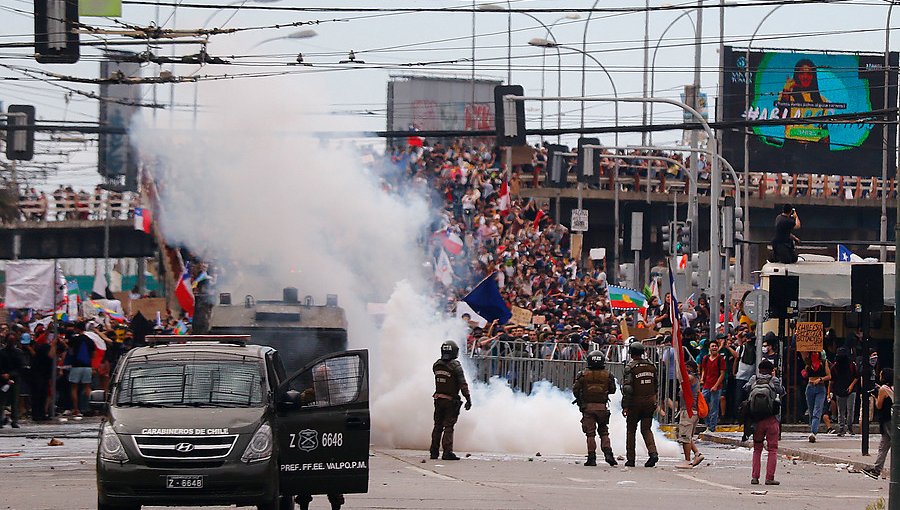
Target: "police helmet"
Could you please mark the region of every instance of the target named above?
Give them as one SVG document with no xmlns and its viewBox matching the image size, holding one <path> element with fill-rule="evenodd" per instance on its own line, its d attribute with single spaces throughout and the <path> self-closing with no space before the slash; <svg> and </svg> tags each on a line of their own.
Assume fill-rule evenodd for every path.
<svg viewBox="0 0 900 510">
<path fill-rule="evenodd" d="M 455 341 L 451 340 L 446 340 L 441 346 L 441 359 L 445 360 L 449 360 L 456 359 L 459 353 L 459 347 Z"/>
<path fill-rule="evenodd" d="M 587 364 L 588 368 L 593 369 L 603 369 L 605 366 L 605 358 L 602 353 L 598 350 L 594 350 L 588 354 L 587 359 Z"/>
<path fill-rule="evenodd" d="M 629 344 L 628 351 L 630 355 L 636 357 L 640 357 L 644 355 L 645 351 L 645 347 L 640 341 L 635 341 Z"/>
</svg>

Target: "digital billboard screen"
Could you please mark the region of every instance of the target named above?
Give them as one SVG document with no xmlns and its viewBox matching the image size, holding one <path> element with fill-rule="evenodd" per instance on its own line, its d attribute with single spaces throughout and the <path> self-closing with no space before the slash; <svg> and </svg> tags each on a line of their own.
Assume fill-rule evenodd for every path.
<svg viewBox="0 0 900 510">
<path fill-rule="evenodd" d="M 854 176 L 881 176 L 883 156 L 883 124 L 855 115 L 885 109 L 884 99 L 885 75 L 884 56 L 876 54 L 814 53 L 775 51 L 750 51 L 726 47 L 723 81 L 722 122 L 755 121 L 749 128 L 749 168 L 755 172 L 811 173 Z M 737 169 L 744 169 L 744 127 L 723 130 L 723 155 Z M 897 53 L 890 53 L 890 85 L 887 108 L 897 108 Z M 896 125 L 888 125 L 889 155 L 895 152 Z M 888 157 L 888 175 L 894 174 L 894 158 Z M 824 116 L 836 116 L 830 119 L 818 118 Z"/>
</svg>

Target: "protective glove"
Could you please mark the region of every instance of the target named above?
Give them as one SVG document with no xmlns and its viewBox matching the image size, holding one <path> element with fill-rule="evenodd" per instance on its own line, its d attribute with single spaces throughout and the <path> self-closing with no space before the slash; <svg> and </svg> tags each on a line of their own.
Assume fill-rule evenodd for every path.
<svg viewBox="0 0 900 510">
<path fill-rule="evenodd" d="M 470 410 L 472 406 L 471 400 L 466 400 L 465 405 L 465 410 Z"/>
</svg>

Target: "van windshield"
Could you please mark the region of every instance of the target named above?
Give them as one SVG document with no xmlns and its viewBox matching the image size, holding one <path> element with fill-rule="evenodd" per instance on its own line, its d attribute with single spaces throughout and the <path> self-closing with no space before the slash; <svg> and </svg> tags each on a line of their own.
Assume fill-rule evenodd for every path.
<svg viewBox="0 0 900 510">
<path fill-rule="evenodd" d="M 259 362 L 240 361 L 161 360 L 129 363 L 123 370 L 116 398 L 116 405 L 123 406 L 154 407 L 253 407 L 262 405 L 263 393 L 262 389 L 263 381 Z"/>
</svg>

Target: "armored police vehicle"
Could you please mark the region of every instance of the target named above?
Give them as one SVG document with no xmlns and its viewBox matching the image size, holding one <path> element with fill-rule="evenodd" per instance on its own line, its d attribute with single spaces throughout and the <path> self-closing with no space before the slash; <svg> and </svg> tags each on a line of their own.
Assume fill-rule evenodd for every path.
<svg viewBox="0 0 900 510">
<path fill-rule="evenodd" d="M 293 495 L 367 493 L 369 452 L 368 357 L 366 350 L 336 352 L 319 358 L 288 375 L 277 351 L 270 346 L 250 345 L 248 335 L 209 335 L 205 336 L 149 336 L 147 346 L 130 350 L 117 365 L 107 396 L 100 390 L 93 392 L 91 401 L 108 409 L 101 427 L 97 459 L 98 509 L 139 509 L 141 505 L 255 505 L 258 509 L 275 510 L 294 508 Z"/>
</svg>

